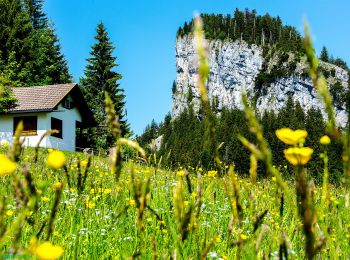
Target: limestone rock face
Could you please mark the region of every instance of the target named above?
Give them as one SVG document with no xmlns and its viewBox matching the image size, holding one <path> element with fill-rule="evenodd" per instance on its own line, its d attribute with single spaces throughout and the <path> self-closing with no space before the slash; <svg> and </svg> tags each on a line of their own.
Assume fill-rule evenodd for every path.
<svg viewBox="0 0 350 260">
<path fill-rule="evenodd" d="M 262 68 L 264 60 L 262 48 L 256 45 L 249 45 L 243 41 L 237 41 L 233 42 L 227 41 L 214 40 L 208 42 L 208 56 L 210 68 L 210 73 L 207 86 L 209 98 L 216 101 L 216 106 L 219 110 L 223 107 L 233 107 L 242 108 L 241 94 L 243 90 L 247 92 L 249 97 L 254 97 L 257 91 L 255 87 L 255 79 Z M 185 36 L 176 40 L 176 66 L 177 70 L 176 83 L 176 89 L 173 95 L 172 117 L 178 117 L 183 110 L 191 104 L 196 112 L 198 111 L 200 103 L 199 94 L 197 87 L 197 70 L 198 66 L 197 57 L 195 49 L 194 39 L 190 36 Z M 295 75 L 276 79 L 269 87 L 265 93 L 260 93 L 256 103 L 258 111 L 272 110 L 277 111 L 285 105 L 289 95 L 291 95 L 294 101 L 298 101 L 306 111 L 312 107 L 319 108 L 323 111 L 323 106 L 310 80 L 301 76 L 301 70 L 306 64 L 298 63 Z M 344 88 L 348 88 L 348 74 L 346 70 L 331 64 L 326 63 L 322 63 L 322 66 L 334 70 L 334 75 L 328 81 L 340 81 Z M 347 116 L 344 107 L 336 107 L 337 123 L 343 127 L 347 121 Z"/>
</svg>

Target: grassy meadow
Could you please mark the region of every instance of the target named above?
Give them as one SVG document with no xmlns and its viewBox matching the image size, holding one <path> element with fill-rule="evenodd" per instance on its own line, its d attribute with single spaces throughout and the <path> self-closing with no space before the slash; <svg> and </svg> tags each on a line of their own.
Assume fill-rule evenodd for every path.
<svg viewBox="0 0 350 260">
<path fill-rule="evenodd" d="M 150 259 L 154 258 L 167 259 L 173 257 L 179 259 L 195 259 L 207 257 L 213 259 L 234 259 L 240 256 L 244 259 L 265 258 L 278 258 L 281 251 L 281 245 L 285 245 L 288 257 L 292 259 L 305 258 L 304 249 L 304 236 L 301 222 L 298 217 L 294 181 L 288 182 L 283 198 L 283 210 L 281 206 L 281 194 L 274 179 L 257 180 L 254 184 L 250 178 L 237 177 L 233 172 L 220 178 L 216 171 L 204 172 L 200 169 L 190 167 L 176 171 L 164 169 L 154 162 L 147 166 L 143 163 L 131 161 L 125 162 L 119 181 L 110 172 L 106 158 L 93 157 L 87 171 L 87 179 L 80 193 L 77 182 L 80 170 L 84 175 L 87 160 L 86 155 L 76 153 L 66 154 L 68 171 L 70 175 L 71 186 L 68 185 L 64 169 L 54 170 L 48 168 L 45 161 L 48 154 L 47 150 L 39 150 L 39 162 L 32 163 L 35 153 L 33 149 L 26 149 L 21 160 L 27 164 L 38 199 L 37 207 L 23 214 L 19 190 L 14 189 L 14 181 L 9 175 L 1 178 L 0 194 L 7 194 L 2 199 L 1 216 L 3 220 L 1 230 L 14 229 L 1 239 L 2 251 L 28 255 L 35 237 L 41 242 L 49 238 L 53 245 L 58 245 L 64 249 L 63 259 L 122 259 L 136 257 Z M 318 221 L 316 229 L 317 235 L 326 239 L 319 255 L 323 258 L 342 258 L 350 254 L 350 221 L 349 200 L 346 190 L 341 187 L 329 187 L 329 199 L 322 202 L 322 187 L 312 187 Z M 57 199 L 58 182 L 63 184 L 59 202 L 55 203 Z M 17 224 L 17 220 L 24 214 L 26 219 Z M 18 170 L 18 178 L 26 179 Z M 2 147 L 1 153 L 5 153 L 7 149 Z M 51 229 L 48 223 L 53 220 Z M 23 184 L 24 194 L 27 187 Z"/>
</svg>

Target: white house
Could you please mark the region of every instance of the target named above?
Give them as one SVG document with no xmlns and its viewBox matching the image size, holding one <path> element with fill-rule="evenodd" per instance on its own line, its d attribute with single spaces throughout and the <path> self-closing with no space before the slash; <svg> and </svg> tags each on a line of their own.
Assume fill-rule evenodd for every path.
<svg viewBox="0 0 350 260">
<path fill-rule="evenodd" d="M 0 141 L 6 140 L 11 144 L 15 130 L 19 122 L 23 122 L 24 128 L 22 133 L 25 146 L 36 146 L 40 138 L 47 130 L 56 129 L 60 133 L 45 137 L 40 144 L 41 147 L 52 148 L 71 151 L 75 151 L 78 145 L 76 132 L 83 128 L 93 126 L 96 124 L 92 113 L 89 109 L 85 100 L 77 84 L 60 84 L 58 85 L 28 87 L 19 87 L 13 88 L 13 92 L 17 100 L 17 106 L 5 114 L 0 114 Z"/>
</svg>

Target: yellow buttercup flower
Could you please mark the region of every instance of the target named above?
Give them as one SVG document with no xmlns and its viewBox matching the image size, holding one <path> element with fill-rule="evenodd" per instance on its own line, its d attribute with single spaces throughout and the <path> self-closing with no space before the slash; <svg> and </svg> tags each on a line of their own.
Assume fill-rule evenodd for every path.
<svg viewBox="0 0 350 260">
<path fill-rule="evenodd" d="M 39 259 L 46 260 L 59 259 L 57 258 L 61 257 L 64 251 L 62 247 L 53 245 L 49 242 L 44 242 L 35 248 L 34 252 L 35 256 Z"/>
<path fill-rule="evenodd" d="M 208 176 L 211 177 L 215 177 L 217 175 L 217 171 L 213 170 L 209 171 L 208 172 Z"/>
<path fill-rule="evenodd" d="M 94 202 L 90 201 L 88 201 L 87 206 L 87 207 L 91 209 L 95 207 L 96 205 Z"/>
<path fill-rule="evenodd" d="M 177 171 L 176 175 L 180 177 L 184 176 L 185 175 L 185 171 L 184 170 L 181 170 Z"/>
<path fill-rule="evenodd" d="M 55 181 L 54 186 L 56 189 L 61 189 L 63 185 L 62 182 L 56 182 Z"/>
<path fill-rule="evenodd" d="M 131 199 L 129 199 L 128 202 L 129 206 L 134 207 L 136 206 L 136 204 L 135 200 Z"/>
<path fill-rule="evenodd" d="M 105 195 L 109 194 L 113 191 L 110 189 L 105 189 L 103 192 Z"/>
<path fill-rule="evenodd" d="M 0 154 L 0 176 L 3 176 L 11 174 L 16 170 L 16 163 L 12 162 L 6 155 Z"/>
<path fill-rule="evenodd" d="M 284 154 L 287 160 L 293 165 L 305 165 L 311 158 L 312 153 L 313 155 L 313 149 L 312 149 L 308 147 L 294 147 L 284 150 Z"/>
<path fill-rule="evenodd" d="M 7 210 L 6 213 L 6 215 L 10 217 L 11 216 L 13 216 L 14 212 L 13 210 Z"/>
<path fill-rule="evenodd" d="M 82 160 L 80 163 L 82 168 L 85 168 L 87 166 L 88 162 L 87 160 Z"/>
<path fill-rule="evenodd" d="M 276 131 L 276 136 L 283 142 L 290 145 L 295 145 L 304 141 L 308 134 L 307 131 L 303 130 L 295 130 L 295 131 L 289 128 L 282 128 L 277 130 Z"/>
<path fill-rule="evenodd" d="M 331 140 L 330 140 L 329 136 L 325 135 L 320 138 L 320 142 L 322 145 L 326 145 L 330 144 Z"/>
<path fill-rule="evenodd" d="M 244 234 L 240 234 L 240 238 L 243 240 L 247 240 L 248 238 L 248 236 Z"/>
<path fill-rule="evenodd" d="M 43 202 L 48 202 L 49 200 L 49 198 L 45 196 L 44 196 L 41 198 Z"/>
<path fill-rule="evenodd" d="M 65 165 L 66 161 L 66 158 L 63 152 L 61 151 L 53 151 L 48 155 L 46 162 L 49 167 L 53 169 L 57 170 L 61 168 Z"/>
</svg>

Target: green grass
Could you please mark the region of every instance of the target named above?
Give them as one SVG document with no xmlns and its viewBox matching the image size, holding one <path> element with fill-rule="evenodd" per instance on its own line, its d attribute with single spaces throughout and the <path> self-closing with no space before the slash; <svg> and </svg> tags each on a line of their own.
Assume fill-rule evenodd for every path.
<svg viewBox="0 0 350 260">
<path fill-rule="evenodd" d="M 167 259 L 175 255 L 180 259 L 197 259 L 208 248 L 208 258 L 234 259 L 240 254 L 243 259 L 270 257 L 278 257 L 282 237 L 285 237 L 289 257 L 293 259 L 305 258 L 304 249 L 304 235 L 297 211 L 294 182 L 289 182 L 284 193 L 284 202 L 283 215 L 280 214 L 280 194 L 274 181 L 270 179 L 259 180 L 254 185 L 249 179 L 238 177 L 236 182 L 239 186 L 239 202 L 242 207 L 243 214 L 241 218 L 236 217 L 234 199 L 231 193 L 232 180 L 227 177 L 209 177 L 205 172 L 201 173 L 203 182 L 201 188 L 203 201 L 198 219 L 192 211 L 188 228 L 189 234 L 183 242 L 178 221 L 177 209 L 174 205 L 174 196 L 178 199 L 179 194 L 174 195 L 174 190 L 181 185 L 183 198 L 180 202 L 185 214 L 192 204 L 195 209 L 198 195 L 197 190 L 197 171 L 192 168 L 186 170 L 189 176 L 192 192 L 190 193 L 186 176 L 179 176 L 173 171 L 142 165 L 132 161 L 124 163 L 122 173 L 118 183 L 110 172 L 107 159 L 94 157 L 88 172 L 88 177 L 82 194 L 78 195 L 76 188 L 67 186 L 66 176 L 63 170 L 54 171 L 47 168 L 44 162 L 47 154 L 47 150 L 40 150 L 38 163 L 33 163 L 34 151 L 27 148 L 19 165 L 27 164 L 33 177 L 33 181 L 39 194 L 39 206 L 20 227 L 20 237 L 14 246 L 15 236 L 7 237 L 1 251 L 8 253 L 14 247 L 23 253 L 28 249 L 31 238 L 35 236 L 50 217 L 50 213 L 55 197 L 54 182 L 61 181 L 65 183 L 50 241 L 55 245 L 61 245 L 64 249 L 63 259 L 124 259 L 133 256 L 151 260 L 155 254 L 157 258 Z M 318 221 L 315 229 L 318 239 L 323 236 L 326 240 L 319 254 L 322 258 L 343 258 L 350 254 L 350 215 L 347 191 L 341 187 L 330 187 L 331 195 L 328 205 L 321 205 L 321 188 L 316 187 L 311 191 L 314 195 Z M 5 210 L 14 210 L 14 216 L 4 216 L 4 222 L 10 225 L 19 217 L 21 208 L 16 203 L 13 176 L 0 177 L 0 197 L 6 199 Z M 150 193 L 143 197 L 148 201 L 149 209 L 145 210 L 142 220 L 138 222 L 138 214 L 140 210 L 134 202 L 134 192 L 138 190 L 136 183 L 145 184 L 150 177 Z M 67 155 L 69 159 L 69 175 L 77 177 L 77 162 L 85 158 L 84 154 L 72 153 Z M 253 230 L 257 217 L 268 209 L 257 230 Z M 47 225 L 38 238 L 42 243 L 47 237 Z M 22 178 L 21 170 L 16 170 L 17 178 Z M 157 213 L 158 217 L 152 213 L 151 208 Z M 91 203 L 89 208 L 87 202 L 87 197 Z M 133 181 L 132 172 L 136 173 Z M 1 154 L 6 151 L 2 147 Z M 142 195 L 146 193 L 140 188 Z"/>
</svg>

